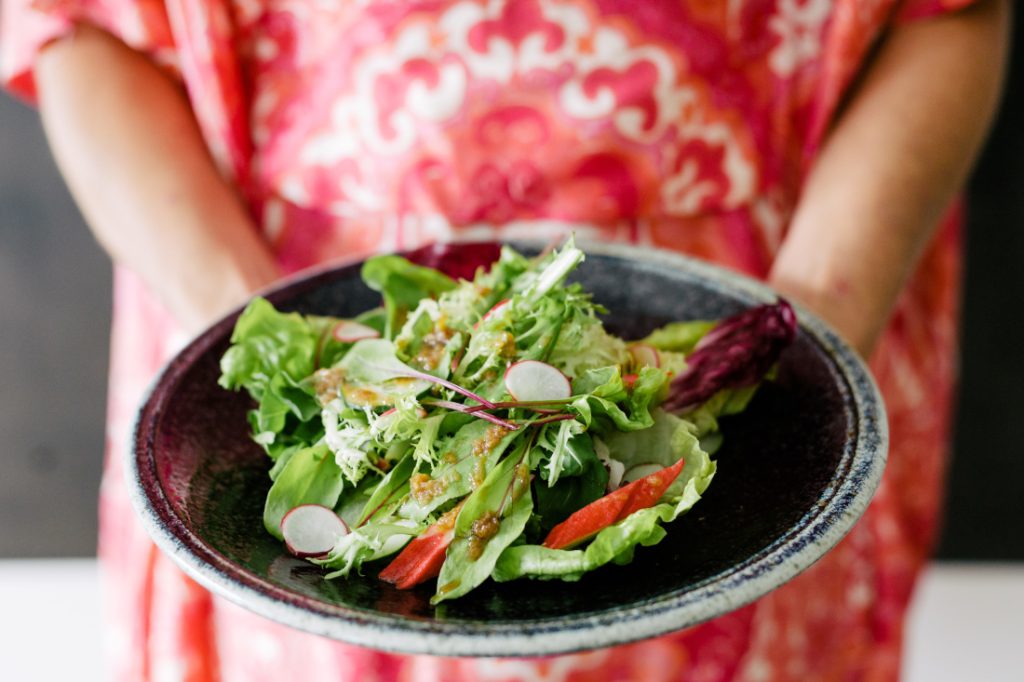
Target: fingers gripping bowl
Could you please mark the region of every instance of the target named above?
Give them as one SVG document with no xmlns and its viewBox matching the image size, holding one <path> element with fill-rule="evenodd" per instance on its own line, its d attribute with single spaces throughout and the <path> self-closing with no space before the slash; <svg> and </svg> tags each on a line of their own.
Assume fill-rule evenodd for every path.
<svg viewBox="0 0 1024 682">
<path fill-rule="evenodd" d="M 813 318 L 801 313 L 799 334 L 778 365 L 775 380 L 763 384 L 743 414 L 722 419 L 723 444 L 716 456 L 719 471 L 698 505 L 666 527 L 669 535 L 655 546 L 638 548 L 630 564 L 602 566 L 574 583 L 528 581 L 486 582 L 457 600 L 432 605 L 433 583 L 402 591 L 377 579 L 377 567 L 339 580 L 324 580 L 325 571 L 292 555 L 263 529 L 263 503 L 270 485 L 267 455 L 250 437 L 246 413 L 253 405 L 244 394 L 229 393 L 217 386 L 220 358 L 226 350 L 235 318 L 224 320 L 197 339 L 167 366 L 140 412 L 131 460 L 134 501 L 155 541 L 188 572 L 211 590 L 266 616 L 309 631 L 360 644 L 399 651 L 457 655 L 535 655 L 617 644 L 685 627 L 737 608 L 789 580 L 832 547 L 864 511 L 881 475 L 886 453 L 886 430 L 880 398 L 861 362 L 839 339 Z M 605 327 L 626 339 L 638 339 L 671 320 L 720 319 L 775 298 L 769 290 L 744 278 L 678 256 L 626 247 L 587 247 L 587 259 L 572 275 L 608 312 Z M 358 262 L 313 274 L 269 292 L 268 299 L 280 309 L 350 318 L 379 305 L 380 296 L 363 285 Z M 459 262 L 475 246 L 466 245 L 434 252 Z"/>
</svg>

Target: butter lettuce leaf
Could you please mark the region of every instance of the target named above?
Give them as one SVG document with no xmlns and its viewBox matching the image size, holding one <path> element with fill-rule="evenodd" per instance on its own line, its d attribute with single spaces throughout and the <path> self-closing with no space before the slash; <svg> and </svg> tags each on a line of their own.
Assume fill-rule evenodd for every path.
<svg viewBox="0 0 1024 682">
<path fill-rule="evenodd" d="M 334 456 L 323 443 L 294 452 L 269 490 L 265 504 L 263 518 L 265 529 L 279 540 L 283 539 L 280 528 L 281 520 L 288 511 L 302 504 L 318 504 L 334 509 L 344 486 L 342 472 L 334 460 Z"/>
<path fill-rule="evenodd" d="M 585 573 L 610 562 L 622 564 L 631 562 L 636 546 L 651 546 L 661 541 L 667 535 L 662 525 L 671 522 L 690 509 L 700 498 L 710 483 L 715 473 L 715 464 L 696 444 L 696 439 L 692 439 L 689 451 L 685 453 L 686 463 L 683 470 L 660 504 L 635 512 L 623 520 L 600 531 L 584 549 L 558 550 L 527 544 L 513 545 L 504 550 L 496 563 L 491 577 L 500 582 L 526 577 L 536 579 L 558 579 L 575 582 Z"/>
<path fill-rule="evenodd" d="M 277 310 L 265 299 L 256 296 L 248 305 L 239 317 L 231 337 L 231 345 L 222 358 L 220 363 L 221 375 L 218 384 L 229 389 L 245 388 L 258 402 L 262 398 L 270 383 L 279 374 L 284 374 L 295 385 L 321 366 L 328 366 L 341 357 L 350 345 L 336 340 L 330 332 L 341 319 L 321 316 L 303 316 L 297 313 L 285 313 Z"/>
<path fill-rule="evenodd" d="M 654 331 L 640 341 L 659 350 L 683 353 L 690 353 L 701 339 L 718 323 L 714 320 L 694 320 L 688 321 L 672 322 Z"/>
<path fill-rule="evenodd" d="M 394 255 L 384 255 L 371 258 L 364 263 L 361 273 L 363 280 L 370 288 L 383 294 L 386 314 L 385 329 L 385 337 L 392 340 L 403 325 L 408 314 L 417 307 L 420 301 L 425 298 L 435 298 L 441 294 L 454 288 L 457 284 L 450 277 L 436 270 L 414 264 L 404 258 Z"/>
</svg>

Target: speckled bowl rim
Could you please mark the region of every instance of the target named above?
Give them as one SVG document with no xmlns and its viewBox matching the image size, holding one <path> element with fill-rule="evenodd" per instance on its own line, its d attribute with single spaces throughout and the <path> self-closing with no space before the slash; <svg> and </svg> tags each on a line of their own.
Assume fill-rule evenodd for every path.
<svg viewBox="0 0 1024 682">
<path fill-rule="evenodd" d="M 165 409 L 169 387 L 180 381 L 193 362 L 229 334 L 238 311 L 228 315 L 195 339 L 167 363 L 151 385 L 136 417 L 126 470 L 131 503 L 156 545 L 193 579 L 213 593 L 255 613 L 291 627 L 352 644 L 401 653 L 452 656 L 534 656 L 560 654 L 622 644 L 661 635 L 703 622 L 748 604 L 800 574 L 837 544 L 864 513 L 881 479 L 887 457 L 888 431 L 883 400 L 864 362 L 828 325 L 798 305 L 794 305 L 802 329 L 833 363 L 830 370 L 845 387 L 850 401 L 843 406 L 856 432 L 854 441 L 848 440 L 831 484 L 791 531 L 745 561 L 680 593 L 676 592 L 605 611 L 576 616 L 489 623 L 485 624 L 404 617 L 334 605 L 286 590 L 242 569 L 194 535 L 176 514 L 160 485 L 152 453 L 156 428 Z M 731 271 L 678 254 L 644 247 L 579 241 L 587 254 L 632 260 L 639 268 L 676 268 L 706 286 L 750 304 L 775 301 L 776 294 L 766 285 Z M 264 292 L 272 297 L 278 292 L 294 294 L 318 287 L 338 268 L 360 261 L 354 259 L 322 266 L 289 279 Z M 539 243 L 515 240 L 517 246 Z"/>
</svg>

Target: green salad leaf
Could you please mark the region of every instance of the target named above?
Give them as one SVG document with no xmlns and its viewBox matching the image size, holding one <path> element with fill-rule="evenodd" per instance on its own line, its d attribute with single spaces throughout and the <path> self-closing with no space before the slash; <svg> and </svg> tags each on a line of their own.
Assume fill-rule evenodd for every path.
<svg viewBox="0 0 1024 682">
<path fill-rule="evenodd" d="M 393 506 L 400 501 L 409 493 L 409 480 L 415 468 L 415 459 L 410 455 L 406 455 L 384 477 L 373 489 L 361 512 L 353 525 L 358 527 L 378 516 L 387 516 Z"/>
<path fill-rule="evenodd" d="M 384 334 L 386 338 L 393 339 L 404 322 L 406 317 L 419 303 L 422 299 L 435 297 L 454 288 L 456 284 L 451 278 L 435 270 L 415 265 L 401 257 L 392 255 L 383 255 L 368 259 L 364 264 L 362 270 L 362 278 L 370 288 L 383 294 L 386 314 Z"/>
<path fill-rule="evenodd" d="M 586 433 L 569 436 L 565 443 L 565 455 L 561 460 L 558 477 L 553 481 L 549 473 L 545 480 L 545 472 L 550 472 L 552 465 L 539 463 L 540 477 L 534 480 L 533 491 L 536 502 L 536 510 L 541 528 L 547 531 L 565 519 L 575 511 L 596 500 L 604 494 L 609 480 L 609 473 L 596 454 L 592 438 Z"/>
<path fill-rule="evenodd" d="M 624 519 L 598 532 L 585 549 L 557 550 L 537 545 L 526 544 L 510 546 L 500 555 L 491 577 L 500 582 L 520 578 L 577 580 L 585 573 L 610 562 L 622 564 L 630 562 L 637 546 L 651 546 L 661 541 L 667 533 L 661 525 L 671 522 L 690 509 L 699 500 L 714 476 L 716 465 L 699 447 L 695 438 L 690 436 L 687 450 L 682 454 L 686 461 L 683 470 L 660 504 L 635 512 Z"/>
<path fill-rule="evenodd" d="M 442 452 L 441 459 L 430 474 L 420 473 L 414 482 L 412 492 L 403 505 L 401 512 L 402 516 L 416 520 L 426 519 L 435 510 L 452 501 L 470 494 L 487 476 L 507 449 L 522 436 L 522 431 L 510 431 L 481 420 L 475 420 L 461 427 L 451 438 L 440 445 Z"/>
<path fill-rule="evenodd" d="M 434 604 L 464 595 L 484 581 L 491 573 L 500 555 L 523 531 L 532 511 L 532 499 L 529 493 L 529 467 L 528 448 L 525 444 L 492 470 L 478 488 L 469 495 L 457 517 L 455 527 L 456 536 L 449 548 L 438 578 L 438 590 L 430 602 Z"/>
<path fill-rule="evenodd" d="M 398 359 L 393 343 L 385 339 L 366 339 L 357 342 L 337 365 L 339 386 L 345 403 L 355 407 L 393 406 L 401 398 L 418 395 L 431 387 L 430 382 L 410 376 L 415 371 Z"/>
<path fill-rule="evenodd" d="M 676 352 L 685 354 L 691 352 L 699 341 L 716 325 L 717 321 L 711 320 L 695 320 L 689 321 L 672 322 L 654 331 L 640 341 L 661 350 Z"/>
<path fill-rule="evenodd" d="M 279 539 L 283 539 L 280 530 L 281 520 L 288 511 L 303 504 L 317 504 L 332 508 L 336 505 L 344 486 L 341 471 L 334 461 L 334 457 L 325 444 L 318 444 L 295 452 L 290 458 L 287 464 L 279 474 L 268 492 L 263 516 L 264 526 L 269 533 Z"/>
<path fill-rule="evenodd" d="M 279 312 L 265 299 L 256 296 L 239 317 L 231 337 L 231 345 L 222 358 L 220 385 L 229 389 L 245 388 L 258 402 L 275 376 L 283 373 L 294 385 L 307 377 L 319 366 L 330 366 L 350 345 L 336 340 L 330 333 L 341 318 L 310 316 Z"/>
</svg>

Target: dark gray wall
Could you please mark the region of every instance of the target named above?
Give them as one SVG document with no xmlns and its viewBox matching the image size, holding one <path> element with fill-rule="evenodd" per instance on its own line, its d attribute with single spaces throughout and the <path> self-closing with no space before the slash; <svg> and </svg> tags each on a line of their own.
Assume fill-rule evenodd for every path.
<svg viewBox="0 0 1024 682">
<path fill-rule="evenodd" d="M 970 184 L 964 312 L 962 323 L 962 377 L 953 464 L 949 473 L 949 494 L 940 555 L 952 558 L 983 558 L 1024 560 L 1024 320 L 1024 128 L 1024 18 L 1018 10 L 1015 31 L 1015 48 L 1001 114 Z"/>
<path fill-rule="evenodd" d="M 85 555 L 93 553 L 96 540 L 95 508 L 103 446 L 103 425 L 110 312 L 110 263 L 89 235 L 50 158 L 35 112 L 0 94 L 0 402 L 0 557 Z"/>
<path fill-rule="evenodd" d="M 0 557 L 89 555 L 96 541 L 95 508 L 103 442 L 104 382 L 107 361 L 110 285 L 109 263 L 90 238 L 51 161 L 35 113 L 0 94 L 0 314 Z M 1024 138 L 1021 134 L 1024 53 L 1018 50 L 1002 115 L 971 186 L 963 344 L 963 375 L 945 529 L 939 554 L 946 558 L 1024 560 L 1024 403 L 1024 325 L 1020 321 L 1024 292 Z"/>
</svg>

